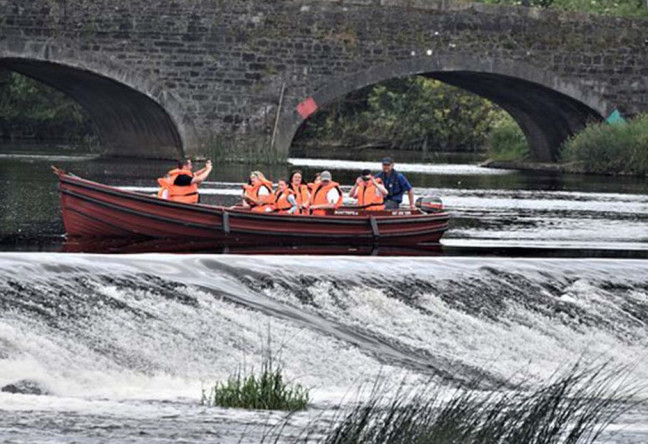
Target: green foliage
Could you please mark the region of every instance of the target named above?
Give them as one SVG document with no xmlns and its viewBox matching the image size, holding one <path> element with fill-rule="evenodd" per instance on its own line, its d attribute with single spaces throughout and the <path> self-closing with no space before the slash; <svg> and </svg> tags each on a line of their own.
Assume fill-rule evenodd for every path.
<svg viewBox="0 0 648 444">
<path fill-rule="evenodd" d="M 437 151 L 481 151 L 491 125 L 497 117 L 498 109 L 490 102 L 478 96 L 432 79 L 418 76 L 394 79 L 359 90 L 348 95 L 342 100 L 326 107 L 306 122 L 295 140 L 295 144 L 303 143 L 309 139 L 314 139 L 323 144 L 341 144 L 347 146 L 367 146 Z"/>
<path fill-rule="evenodd" d="M 578 162 L 586 172 L 609 174 L 625 174 L 644 175 L 648 174 L 648 115 L 640 115 L 624 125 L 611 125 L 604 122 L 590 125 L 581 132 L 566 142 L 561 153 L 562 160 L 568 162 Z"/>
<path fill-rule="evenodd" d="M 517 123 L 507 114 L 502 112 L 498 121 L 493 126 L 488 138 L 489 158 L 493 160 L 502 161 L 526 160 L 530 154 L 527 140 Z"/>
<path fill-rule="evenodd" d="M 268 349 L 264 352 L 260 374 L 256 375 L 253 370 L 248 373 L 239 369 L 224 382 L 217 383 L 213 388 L 209 398 L 203 392 L 203 401 L 209 404 L 225 407 L 271 410 L 297 411 L 306 409 L 309 401 L 309 393 L 308 389 L 299 384 L 290 385 L 285 381 L 282 368 L 275 361 L 270 350 L 270 339 L 268 339 Z"/>
<path fill-rule="evenodd" d="M 645 0 L 476 0 L 484 3 L 508 5 L 519 5 L 576 11 L 608 15 L 628 17 L 648 17 L 648 2 Z"/>
<path fill-rule="evenodd" d="M 11 138 L 57 139 L 72 140 L 83 140 L 94 134 L 91 120 L 81 106 L 60 92 L 34 80 L 16 73 L 0 70 L 0 137 Z"/>
</svg>

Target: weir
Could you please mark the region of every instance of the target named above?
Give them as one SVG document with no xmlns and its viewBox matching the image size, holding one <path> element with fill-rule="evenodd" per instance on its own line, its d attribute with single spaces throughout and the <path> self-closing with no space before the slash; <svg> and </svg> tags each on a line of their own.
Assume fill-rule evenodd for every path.
<svg viewBox="0 0 648 444">
<path fill-rule="evenodd" d="M 257 366 L 264 339 L 269 334 L 286 371 L 301 382 L 334 392 L 361 375 L 365 379 L 382 373 L 392 378 L 407 373 L 445 385 L 479 379 L 483 385 L 514 383 L 519 377 L 530 382 L 548 377 L 559 368 L 577 360 L 632 365 L 645 358 L 647 290 L 642 278 L 648 271 L 645 261 L 613 260 L 527 260 L 491 259 L 486 266 L 481 258 L 418 259 L 269 257 L 149 256 L 36 255 L 26 254 L 0 254 L 0 332 L 0 387 L 24 379 L 34 380 L 56 396 L 76 396 L 97 393 L 147 392 L 164 379 L 183 397 L 202 380 L 222 378 L 244 361 Z M 645 369 L 637 368 L 639 378 L 648 378 Z"/>
</svg>

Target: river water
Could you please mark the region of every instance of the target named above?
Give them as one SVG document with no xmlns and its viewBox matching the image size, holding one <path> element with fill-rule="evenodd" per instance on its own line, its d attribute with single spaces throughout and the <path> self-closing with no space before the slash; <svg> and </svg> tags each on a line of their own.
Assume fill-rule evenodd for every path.
<svg viewBox="0 0 648 444">
<path fill-rule="evenodd" d="M 354 389 L 378 379 L 414 387 L 426 380 L 443 387 L 478 378 L 488 386 L 521 381 L 536 385 L 576 362 L 607 362 L 632 369 L 632 379 L 648 384 L 648 267 L 648 186 L 644 179 L 548 175 L 483 169 L 473 165 L 396 165 L 414 184 L 417 195 L 440 195 L 453 218 L 442 250 L 431 257 L 310 256 L 295 250 L 276 255 L 188 254 L 98 254 L 64 253 L 55 176 L 48 171 L 53 163 L 87 178 L 145 192 L 154 192 L 155 178 L 170 167 L 166 162 L 95 159 L 40 146 L 0 151 L 0 290 L 0 387 L 26 379 L 38 385 L 47 395 L 0 393 L 0 441 L 18 443 L 51 442 L 192 442 L 257 443 L 282 414 L 201 406 L 201 391 L 241 367 L 257 368 L 268 337 L 289 378 L 312 388 L 312 408 L 289 419 L 283 442 L 340 405 L 354 402 Z M 201 192 L 207 203 L 230 204 L 236 201 L 242 181 L 253 165 L 218 166 Z M 613 423 L 600 442 L 631 444 L 648 442 L 648 409 L 639 405 Z M 328 167 L 339 182 L 349 184 L 365 164 L 346 161 L 292 159 L 308 175 Z M 286 166 L 263 167 L 273 179 L 286 174 Z M 648 389 L 638 392 L 637 400 L 648 399 Z"/>
</svg>

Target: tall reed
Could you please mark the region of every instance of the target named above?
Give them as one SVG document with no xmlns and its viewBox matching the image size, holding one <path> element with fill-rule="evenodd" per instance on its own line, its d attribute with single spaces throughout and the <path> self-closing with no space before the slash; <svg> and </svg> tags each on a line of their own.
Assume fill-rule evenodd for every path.
<svg viewBox="0 0 648 444">
<path fill-rule="evenodd" d="M 311 435 L 316 426 L 311 424 L 295 442 L 318 442 L 322 444 L 519 444 L 578 444 L 593 443 L 609 425 L 625 411 L 636 406 L 635 396 L 640 388 L 629 380 L 628 372 L 619 372 L 604 365 L 592 370 L 584 370 L 575 365 L 564 375 L 554 377 L 534 390 L 526 390 L 520 385 L 513 389 L 504 384 L 501 389 L 487 392 L 476 389 L 474 385 L 446 390 L 429 386 L 405 390 L 401 389 L 394 395 L 384 395 L 384 386 L 377 386 L 369 400 L 349 408 L 334 420 L 331 430 L 315 441 Z M 266 438 L 263 442 L 280 442 L 275 435 L 274 440 Z"/>
</svg>

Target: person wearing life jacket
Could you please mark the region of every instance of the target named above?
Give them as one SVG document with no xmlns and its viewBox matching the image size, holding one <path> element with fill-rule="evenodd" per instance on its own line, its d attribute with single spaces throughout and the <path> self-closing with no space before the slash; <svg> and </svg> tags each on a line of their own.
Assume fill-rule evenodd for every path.
<svg viewBox="0 0 648 444">
<path fill-rule="evenodd" d="M 338 183 L 332 181 L 332 174 L 328 171 L 323 171 L 320 176 L 321 182 L 315 186 L 311 195 L 311 203 L 310 207 L 313 215 L 326 215 L 328 209 L 335 209 L 341 207 L 343 200 L 343 194 Z"/>
<path fill-rule="evenodd" d="M 308 186 L 309 185 L 303 184 L 303 173 L 299 170 L 293 170 L 289 178 L 289 185 L 293 192 L 294 192 L 298 208 L 300 214 L 309 214 L 310 198 L 310 194 Z"/>
<path fill-rule="evenodd" d="M 254 171 L 250 173 L 248 185 L 243 186 L 244 191 L 242 203 L 243 207 L 248 208 L 255 212 L 266 212 L 273 211 L 273 205 L 275 200 L 275 196 L 273 192 L 273 183 L 266 179 L 263 173 L 259 171 Z"/>
<path fill-rule="evenodd" d="M 387 189 L 384 186 L 381 179 L 373 177 L 370 170 L 366 169 L 362 171 L 361 176 L 357 178 L 356 182 L 348 195 L 352 198 L 357 199 L 357 204 L 360 209 L 368 210 L 372 211 L 384 209 L 384 198 L 388 193 Z"/>
<path fill-rule="evenodd" d="M 212 168 L 212 164 L 211 160 L 206 160 L 205 167 L 193 174 L 193 165 L 191 159 L 179 159 L 177 168 L 169 171 L 164 177 L 158 179 L 158 183 L 160 188 L 157 194 L 158 198 L 177 202 L 190 203 L 199 203 L 198 185 L 202 183 L 210 175 Z"/>
<path fill-rule="evenodd" d="M 290 188 L 286 179 L 283 178 L 278 180 L 277 185 L 277 190 L 275 194 L 275 201 L 273 205 L 273 211 L 285 214 L 299 214 L 299 209 L 294 191 Z"/>
<path fill-rule="evenodd" d="M 318 186 L 321 182 L 321 173 L 316 173 L 314 177 L 313 176 L 313 181 L 307 184 L 308 190 L 311 196 L 316 186 Z"/>
</svg>

